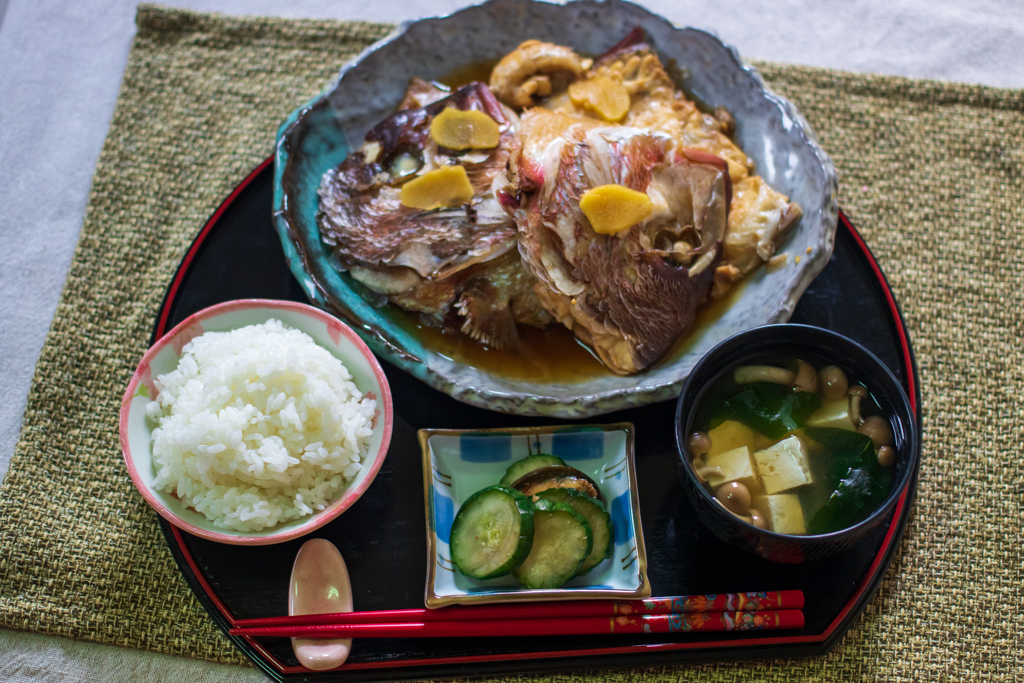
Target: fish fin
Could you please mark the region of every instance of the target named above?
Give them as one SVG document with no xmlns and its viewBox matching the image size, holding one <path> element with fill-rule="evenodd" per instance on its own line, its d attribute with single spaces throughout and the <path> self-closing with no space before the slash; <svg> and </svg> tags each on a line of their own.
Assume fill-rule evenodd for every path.
<svg viewBox="0 0 1024 683">
<path fill-rule="evenodd" d="M 498 349 L 517 349 L 520 342 L 514 319 L 507 300 L 503 300 L 493 286 L 485 282 L 478 282 L 464 290 L 454 308 L 463 319 L 460 331 L 479 342 Z"/>
</svg>

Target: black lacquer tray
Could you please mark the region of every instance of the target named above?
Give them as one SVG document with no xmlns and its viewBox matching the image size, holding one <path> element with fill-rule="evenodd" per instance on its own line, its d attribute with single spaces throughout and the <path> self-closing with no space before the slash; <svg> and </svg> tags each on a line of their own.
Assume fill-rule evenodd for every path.
<svg viewBox="0 0 1024 683">
<path fill-rule="evenodd" d="M 825 654 L 849 628 L 875 591 L 891 560 L 907 522 L 917 478 L 916 472 L 889 520 L 847 553 L 802 565 L 774 564 L 724 544 L 701 526 L 679 483 L 673 430 L 674 400 L 579 421 L 634 423 L 636 430 L 636 467 L 649 576 L 654 596 L 802 588 L 806 598 L 806 627 L 799 631 L 676 634 L 457 639 L 368 639 L 356 641 L 351 657 L 341 669 L 316 674 L 297 665 L 288 639 L 232 638 L 236 646 L 271 678 L 283 681 L 354 681 L 416 679 L 624 667 L 649 667 L 691 661 L 774 658 Z M 432 389 L 383 361 L 394 399 L 395 425 L 389 454 L 374 483 L 348 512 L 310 536 L 327 538 L 338 546 L 349 568 L 356 610 L 376 610 L 423 607 L 427 552 L 420 450 L 416 431 L 422 428 L 468 429 L 552 424 L 553 418 L 522 418 L 470 407 Z M 228 197 L 195 239 L 169 287 L 154 330 L 154 341 L 193 312 L 223 301 L 244 298 L 307 300 L 285 261 L 271 218 L 272 170 L 269 158 Z M 832 259 L 802 297 L 790 321 L 828 328 L 855 339 L 880 357 L 903 383 L 920 423 L 919 385 L 913 354 L 898 307 L 879 267 L 851 223 L 841 214 Z M 246 547 L 219 544 L 186 534 L 159 518 L 172 554 L 201 603 L 225 633 L 235 620 L 287 614 L 287 585 L 293 560 L 305 538 L 277 545 Z"/>
</svg>

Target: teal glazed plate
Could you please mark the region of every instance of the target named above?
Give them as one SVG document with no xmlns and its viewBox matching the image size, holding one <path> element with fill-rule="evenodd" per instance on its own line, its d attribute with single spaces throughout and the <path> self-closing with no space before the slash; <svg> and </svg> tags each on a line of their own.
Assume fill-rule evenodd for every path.
<svg viewBox="0 0 1024 683">
<path fill-rule="evenodd" d="M 641 524 L 634 463 L 634 426 L 628 423 L 606 425 L 470 430 L 419 430 L 419 441 L 422 447 L 427 537 L 427 579 L 424 602 L 429 609 L 448 605 L 606 598 L 637 599 L 651 595 Z M 614 554 L 588 572 L 555 589 L 531 590 L 517 583 L 511 575 L 483 581 L 464 576 L 453 566 L 449 549 L 449 535 L 456 512 L 473 493 L 499 482 L 512 462 L 539 452 L 560 456 L 568 465 L 584 472 L 599 485 L 612 523 Z"/>
<path fill-rule="evenodd" d="M 344 318 L 377 355 L 457 400 L 487 409 L 510 414 L 581 418 L 675 398 L 694 365 L 709 349 L 736 333 L 765 324 L 788 321 L 802 293 L 831 258 L 838 215 L 836 171 L 805 120 L 791 103 L 768 90 L 757 72 L 741 60 L 736 50 L 706 31 L 679 27 L 639 6 L 619 0 L 581 0 L 559 3 L 531 0 L 492 0 L 445 16 L 406 23 L 351 61 L 322 93 L 291 114 L 278 131 L 275 154 L 273 218 L 289 267 L 311 302 Z M 796 257 L 779 269 L 761 269 L 746 278 L 741 293 L 713 325 L 690 331 L 687 342 L 653 368 L 635 376 L 621 377 L 608 372 L 575 382 L 522 380 L 462 363 L 427 345 L 408 325 L 402 326 L 391 305 L 377 306 L 361 294 L 361 286 L 338 268 L 329 250 L 322 244 L 316 221 L 319 185 L 325 172 L 341 163 L 352 149 L 360 149 L 368 129 L 395 111 L 412 76 L 441 81 L 455 72 L 502 57 L 528 38 L 568 45 L 584 54 L 602 54 L 638 25 L 663 59 L 676 62 L 678 85 L 709 106 L 726 106 L 736 121 L 735 140 L 755 163 L 758 175 L 802 206 L 804 215 L 780 250 Z"/>
</svg>

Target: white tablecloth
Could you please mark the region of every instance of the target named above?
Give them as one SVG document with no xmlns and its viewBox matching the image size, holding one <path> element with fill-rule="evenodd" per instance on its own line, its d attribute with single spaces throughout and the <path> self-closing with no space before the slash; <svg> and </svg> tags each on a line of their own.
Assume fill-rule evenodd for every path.
<svg viewBox="0 0 1024 683">
<path fill-rule="evenodd" d="M 135 0 L 0 0 L 0 396 L 0 478 L 5 474 L 17 439 L 32 374 L 61 291 L 81 225 L 92 174 L 110 121 L 134 32 Z M 645 0 L 643 4 L 678 23 L 712 30 L 747 58 L 1017 88 L 1024 87 L 1024 12 L 1018 0 L 811 0 Z M 126 649 L 0 630 L 0 673 L 4 681 L 262 681 L 257 671 Z M 357 19 L 391 22 L 445 13 L 467 4 L 467 0 L 163 0 L 165 4 L 206 11 L 298 17 Z"/>
</svg>

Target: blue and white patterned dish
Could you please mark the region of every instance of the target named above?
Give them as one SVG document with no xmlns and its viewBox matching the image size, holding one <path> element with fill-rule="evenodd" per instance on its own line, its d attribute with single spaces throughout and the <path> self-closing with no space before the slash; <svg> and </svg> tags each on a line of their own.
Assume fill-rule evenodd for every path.
<svg viewBox="0 0 1024 683">
<path fill-rule="evenodd" d="M 628 423 L 607 425 L 471 430 L 420 430 L 419 435 L 423 458 L 428 546 L 428 566 L 425 599 L 428 609 L 454 604 L 609 598 L 630 599 L 648 597 L 651 591 L 646 572 L 646 560 L 639 511 L 633 453 L 634 427 Z M 511 575 L 483 581 L 464 576 L 452 565 L 448 542 L 453 518 L 465 500 L 478 490 L 498 483 L 511 463 L 537 452 L 552 454 L 587 474 L 599 485 L 611 520 L 614 538 L 614 555 L 583 576 L 575 578 L 558 589 L 530 590 L 517 583 Z"/>
<path fill-rule="evenodd" d="M 830 259 L 838 217 L 837 176 L 831 161 L 818 144 L 809 125 L 791 103 L 768 90 L 757 72 L 742 62 L 736 50 L 706 31 L 677 27 L 652 12 L 623 0 L 579 0 L 563 3 L 534 0 L 492 0 L 445 16 L 405 23 L 347 65 L 325 91 L 290 115 L 277 134 L 273 215 L 289 267 L 313 303 L 346 319 L 376 354 L 439 390 L 469 404 L 505 413 L 581 418 L 676 397 L 693 366 L 711 348 L 736 333 L 765 324 L 788 321 L 801 294 Z M 674 60 L 681 68 L 678 84 L 710 106 L 724 105 L 736 118 L 736 139 L 765 181 L 800 204 L 804 215 L 782 248 L 801 260 L 776 270 L 761 269 L 747 277 L 741 295 L 712 325 L 691 331 L 684 345 L 651 369 L 635 376 L 600 375 L 578 382 L 522 380 L 461 363 L 432 348 L 399 321 L 390 305 L 377 308 L 361 296 L 358 284 L 334 267 L 331 253 L 322 245 L 316 220 L 319 184 L 324 173 L 344 161 L 351 149 L 359 149 L 368 130 L 396 109 L 412 76 L 439 81 L 460 69 L 497 59 L 528 38 L 568 45 L 584 54 L 601 54 L 639 25 L 664 61 Z"/>
</svg>

